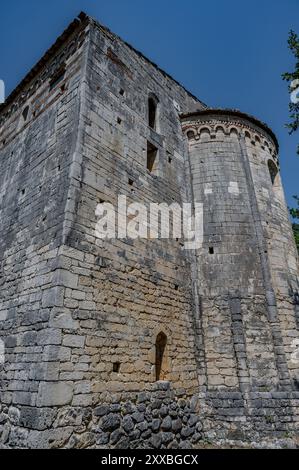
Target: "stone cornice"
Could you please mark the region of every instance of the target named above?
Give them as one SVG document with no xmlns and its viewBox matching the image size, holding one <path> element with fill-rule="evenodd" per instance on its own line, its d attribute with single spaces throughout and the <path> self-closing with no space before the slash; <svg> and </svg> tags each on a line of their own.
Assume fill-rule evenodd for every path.
<svg viewBox="0 0 299 470">
<path fill-rule="evenodd" d="M 217 125 L 229 126 L 233 126 L 237 125 L 243 129 L 249 130 L 253 128 L 257 132 L 261 130 L 270 137 L 278 154 L 279 148 L 278 141 L 273 131 L 263 122 L 250 115 L 234 109 L 206 109 L 190 113 L 182 114 L 180 117 L 182 122 L 183 130 L 188 129 L 186 128 L 192 126 L 196 127 L 211 123 L 213 120 L 217 121 Z"/>
</svg>

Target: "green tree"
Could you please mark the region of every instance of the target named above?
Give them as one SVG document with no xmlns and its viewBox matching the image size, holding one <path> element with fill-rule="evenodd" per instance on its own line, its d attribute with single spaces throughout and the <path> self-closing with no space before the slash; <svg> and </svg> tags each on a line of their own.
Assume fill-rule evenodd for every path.
<svg viewBox="0 0 299 470">
<path fill-rule="evenodd" d="M 288 45 L 290 50 L 294 55 L 296 61 L 295 66 L 294 72 L 289 73 L 289 72 L 282 74 L 283 79 L 289 83 L 289 88 L 290 94 L 293 90 L 292 84 L 295 80 L 299 80 L 299 37 L 294 31 L 290 31 L 288 41 Z M 299 126 L 299 100 L 295 100 L 298 102 L 294 102 L 290 101 L 289 105 L 289 109 L 291 122 L 286 125 L 289 130 L 290 135 L 297 130 L 298 130 Z M 296 152 L 299 154 L 299 144 Z"/>
<path fill-rule="evenodd" d="M 290 50 L 293 54 L 295 58 L 295 67 L 293 72 L 288 72 L 283 74 L 283 79 L 287 81 L 289 85 L 289 92 L 292 93 L 294 86 L 294 81 L 299 79 L 299 37 L 294 31 L 290 31 L 288 41 L 288 45 Z M 289 110 L 291 122 L 285 126 L 289 129 L 290 134 L 298 130 L 299 126 L 299 100 L 294 100 L 298 102 L 294 102 L 290 101 Z M 293 220 L 293 229 L 295 237 L 297 247 L 299 252 L 299 196 L 293 196 L 297 203 L 297 208 L 291 208 L 290 213 Z M 299 144 L 296 150 L 299 156 Z"/>
</svg>

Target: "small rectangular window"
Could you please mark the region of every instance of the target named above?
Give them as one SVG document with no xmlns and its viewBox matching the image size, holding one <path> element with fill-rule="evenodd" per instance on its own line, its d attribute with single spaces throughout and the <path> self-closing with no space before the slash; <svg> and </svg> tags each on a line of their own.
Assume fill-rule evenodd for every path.
<svg viewBox="0 0 299 470">
<path fill-rule="evenodd" d="M 51 78 L 50 83 L 50 91 L 52 90 L 64 79 L 65 75 L 65 68 L 61 69 Z"/>
</svg>

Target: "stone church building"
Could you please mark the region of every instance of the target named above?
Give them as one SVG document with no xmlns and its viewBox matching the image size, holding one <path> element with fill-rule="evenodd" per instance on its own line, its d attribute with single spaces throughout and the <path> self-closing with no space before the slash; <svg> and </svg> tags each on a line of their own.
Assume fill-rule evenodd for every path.
<svg viewBox="0 0 299 470">
<path fill-rule="evenodd" d="M 208 446 L 268 446 L 291 447 L 298 444 L 299 400 L 299 293 L 298 258 L 279 174 L 278 141 L 269 127 L 252 116 L 236 110 L 210 109 L 164 71 L 96 21 L 81 12 L 0 107 L 0 445 L 4 448 L 196 448 Z M 197 249 L 184 249 L 184 239 L 127 238 L 97 239 L 95 232 L 97 204 L 106 202 L 117 206 L 118 195 L 125 195 L 130 202 L 203 205 L 203 244 Z"/>
</svg>

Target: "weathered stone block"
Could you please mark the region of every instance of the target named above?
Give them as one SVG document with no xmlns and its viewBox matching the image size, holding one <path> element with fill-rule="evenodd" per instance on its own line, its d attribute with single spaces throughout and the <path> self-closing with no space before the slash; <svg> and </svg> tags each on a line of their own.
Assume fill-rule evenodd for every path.
<svg viewBox="0 0 299 470">
<path fill-rule="evenodd" d="M 73 384 L 69 382 L 40 382 L 37 400 L 37 406 L 59 406 L 66 405 L 70 404 L 73 398 Z"/>
<path fill-rule="evenodd" d="M 85 336 L 75 335 L 65 335 L 63 339 L 63 346 L 78 348 L 83 348 L 84 346 L 85 340 Z"/>
</svg>

